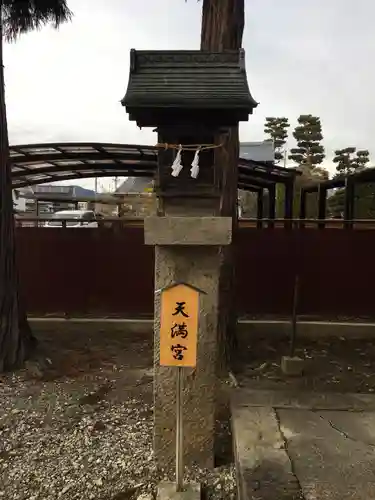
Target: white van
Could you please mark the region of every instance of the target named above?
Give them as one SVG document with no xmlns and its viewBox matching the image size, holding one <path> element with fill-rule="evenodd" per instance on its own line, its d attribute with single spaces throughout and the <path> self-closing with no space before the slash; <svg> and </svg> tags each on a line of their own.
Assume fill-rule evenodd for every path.
<svg viewBox="0 0 375 500">
<path fill-rule="evenodd" d="M 65 210 L 63 211 L 59 211 L 53 214 L 52 218 L 46 223 L 45 227 L 63 227 L 63 225 L 70 228 L 82 228 L 93 227 L 97 228 L 98 225 L 94 211 L 90 210 Z"/>
</svg>

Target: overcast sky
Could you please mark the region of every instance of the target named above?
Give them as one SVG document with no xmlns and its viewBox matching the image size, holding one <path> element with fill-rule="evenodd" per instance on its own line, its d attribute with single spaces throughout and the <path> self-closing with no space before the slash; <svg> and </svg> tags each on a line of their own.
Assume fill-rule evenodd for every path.
<svg viewBox="0 0 375 500">
<path fill-rule="evenodd" d="M 69 5 L 74 14 L 73 22 L 55 31 L 50 28 L 23 36 L 17 43 L 5 46 L 6 97 L 10 140 L 11 144 L 65 141 L 93 141 L 153 144 L 156 138 L 150 129 L 140 130 L 129 119 L 119 102 L 125 93 L 128 79 L 130 49 L 199 49 L 201 5 L 194 0 L 99 0 L 70 0 Z M 375 58 L 375 2 L 371 0 L 309 0 L 246 0 L 246 26 L 244 38 L 248 79 L 252 95 L 260 104 L 248 122 L 241 124 L 241 141 L 262 141 L 265 116 L 287 116 L 294 127 L 298 115 L 310 113 L 321 117 L 328 157 L 334 149 L 349 146 L 370 149 L 373 162 L 375 155 L 375 106 L 373 62 Z M 332 170 L 329 160 L 326 166 Z"/>
</svg>

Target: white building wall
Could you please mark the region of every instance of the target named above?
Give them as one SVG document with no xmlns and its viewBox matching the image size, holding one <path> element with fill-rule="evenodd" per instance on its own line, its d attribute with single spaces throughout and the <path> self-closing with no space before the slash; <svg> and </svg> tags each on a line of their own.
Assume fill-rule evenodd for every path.
<svg viewBox="0 0 375 500">
<path fill-rule="evenodd" d="M 265 141 L 261 142 L 240 142 L 240 158 L 248 159 L 255 161 L 261 161 L 274 162 L 274 146 L 272 141 Z"/>
</svg>

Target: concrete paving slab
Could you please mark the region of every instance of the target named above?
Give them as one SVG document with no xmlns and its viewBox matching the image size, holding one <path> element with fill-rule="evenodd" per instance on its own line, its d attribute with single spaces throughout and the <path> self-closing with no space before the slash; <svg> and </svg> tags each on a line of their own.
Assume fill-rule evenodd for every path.
<svg viewBox="0 0 375 500">
<path fill-rule="evenodd" d="M 375 412 L 365 412 L 357 413 L 353 416 L 352 412 L 338 411 L 322 411 L 318 413 L 321 418 L 326 420 L 332 428 L 338 432 L 344 437 L 350 440 L 356 441 L 374 448 L 375 451 Z"/>
<path fill-rule="evenodd" d="M 331 483 L 317 482 L 316 483 L 304 484 L 303 489 L 303 498 L 306 500 L 335 500 L 340 498 L 343 500 L 375 500 L 375 483 L 370 483 L 354 485 L 349 486 L 345 492 L 345 496 L 341 496 L 341 493 L 337 492 L 336 486 Z"/>
<path fill-rule="evenodd" d="M 364 414 L 352 412 L 332 411 L 318 411 L 279 409 L 277 413 L 280 423 L 280 429 L 285 439 L 287 452 L 292 464 L 292 469 L 297 476 L 306 500 L 375 500 L 375 447 L 373 443 L 375 435 L 375 414 Z"/>
</svg>

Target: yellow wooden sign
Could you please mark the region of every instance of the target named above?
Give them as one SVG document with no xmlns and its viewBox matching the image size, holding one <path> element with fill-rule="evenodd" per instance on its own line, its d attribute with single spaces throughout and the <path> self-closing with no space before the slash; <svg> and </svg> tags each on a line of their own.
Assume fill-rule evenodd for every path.
<svg viewBox="0 0 375 500">
<path fill-rule="evenodd" d="M 177 284 L 161 291 L 161 312 L 160 335 L 160 366 L 192 367 L 196 367 L 197 357 L 198 325 L 199 315 L 199 299 L 200 291 L 186 284 Z"/>
</svg>

